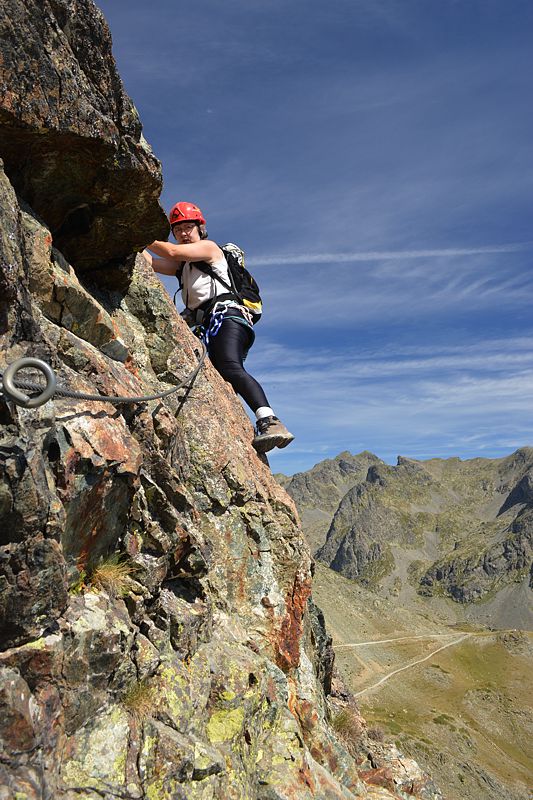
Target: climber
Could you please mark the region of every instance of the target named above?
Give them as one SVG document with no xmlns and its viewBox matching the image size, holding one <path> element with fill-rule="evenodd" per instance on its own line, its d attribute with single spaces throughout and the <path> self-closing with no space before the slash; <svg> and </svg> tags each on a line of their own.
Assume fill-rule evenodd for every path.
<svg viewBox="0 0 533 800">
<path fill-rule="evenodd" d="M 198 207 L 188 202 L 177 202 L 169 214 L 170 225 L 177 244 L 155 240 L 148 248 L 156 257 L 145 250 L 143 254 L 156 272 L 178 277 L 185 309 L 182 315 L 190 325 L 201 324 L 211 361 L 221 375 L 244 400 L 256 415 L 256 430 L 252 444 L 259 453 L 264 453 L 276 447 L 284 448 L 295 438 L 275 415 L 260 384 L 244 369 L 243 362 L 256 337 L 253 328 L 254 316 L 238 294 L 231 291 L 233 284 L 224 252 L 215 242 L 208 240 L 205 218 Z"/>
</svg>

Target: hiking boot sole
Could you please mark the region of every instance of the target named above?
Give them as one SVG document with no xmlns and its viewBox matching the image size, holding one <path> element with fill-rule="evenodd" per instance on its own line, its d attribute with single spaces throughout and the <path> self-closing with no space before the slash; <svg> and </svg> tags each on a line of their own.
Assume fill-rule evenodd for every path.
<svg viewBox="0 0 533 800">
<path fill-rule="evenodd" d="M 274 435 L 261 437 L 261 439 L 252 443 L 254 447 L 258 453 L 264 453 L 269 451 L 278 446 L 278 442 L 282 440 L 282 437 L 278 435 L 277 436 L 273 434 Z"/>
<path fill-rule="evenodd" d="M 287 446 L 294 438 L 294 436 L 287 437 L 287 435 L 277 435 L 273 434 L 270 436 L 265 436 L 257 441 L 252 443 L 258 453 L 264 453 L 269 451 L 276 447 L 283 448 Z"/>
<path fill-rule="evenodd" d="M 281 449 L 286 447 L 287 446 L 293 441 L 295 437 L 291 434 L 287 436 L 282 437 L 282 441 L 281 442 L 277 444 L 277 447 Z"/>
</svg>

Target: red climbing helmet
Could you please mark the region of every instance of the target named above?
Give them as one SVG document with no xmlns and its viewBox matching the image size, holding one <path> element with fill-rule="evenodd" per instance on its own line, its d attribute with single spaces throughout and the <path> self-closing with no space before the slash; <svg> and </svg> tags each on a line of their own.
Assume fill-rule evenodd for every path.
<svg viewBox="0 0 533 800">
<path fill-rule="evenodd" d="M 173 227 L 175 224 L 187 221 L 193 221 L 203 225 L 207 224 L 199 207 L 191 203 L 182 201 L 175 204 L 170 212 L 169 217 L 170 226 Z"/>
</svg>

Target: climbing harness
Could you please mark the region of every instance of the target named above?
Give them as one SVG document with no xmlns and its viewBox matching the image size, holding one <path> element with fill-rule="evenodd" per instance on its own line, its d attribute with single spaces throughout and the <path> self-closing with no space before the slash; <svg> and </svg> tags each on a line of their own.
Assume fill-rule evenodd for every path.
<svg viewBox="0 0 533 800">
<path fill-rule="evenodd" d="M 201 339 L 206 347 L 208 347 L 210 339 L 216 336 L 224 320 L 226 313 L 226 309 L 224 308 L 212 312 L 209 317 L 209 321 L 207 327 L 204 327 L 201 335 Z"/>
<path fill-rule="evenodd" d="M 225 319 L 232 319 L 245 326 L 252 333 L 252 344 L 255 338 L 255 332 L 253 328 L 252 316 L 249 310 L 245 307 L 236 303 L 232 300 L 217 301 L 212 309 L 208 312 L 207 323 L 204 325 L 201 324 L 196 326 L 196 333 L 207 348 L 210 340 L 217 335 L 224 320 Z M 232 309 L 238 310 L 242 316 L 231 314 Z"/>
<path fill-rule="evenodd" d="M 1 380 L 0 391 L 7 398 L 16 404 L 25 408 L 35 408 L 40 406 L 56 395 L 64 397 L 88 401 L 97 401 L 118 404 L 128 403 L 132 404 L 143 403 L 164 398 L 192 384 L 204 363 L 207 353 L 206 345 L 201 340 L 202 350 L 196 368 L 178 384 L 170 389 L 153 395 L 133 396 L 113 396 L 76 392 L 57 384 L 57 378 L 51 366 L 41 359 L 30 357 L 21 358 L 10 364 L 0 375 Z M 46 377 L 46 385 L 37 384 L 16 376 L 19 371 L 32 366 Z M 31 397 L 20 389 L 39 393 Z"/>
</svg>

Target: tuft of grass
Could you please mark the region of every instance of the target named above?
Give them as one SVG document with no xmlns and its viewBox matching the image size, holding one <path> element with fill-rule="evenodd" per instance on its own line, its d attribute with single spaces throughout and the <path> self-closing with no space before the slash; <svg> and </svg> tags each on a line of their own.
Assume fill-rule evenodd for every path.
<svg viewBox="0 0 533 800">
<path fill-rule="evenodd" d="M 119 554 L 114 554 L 102 560 L 95 566 L 90 575 L 90 583 L 96 588 L 105 590 L 113 597 L 120 597 L 125 595 L 129 588 L 129 580 L 135 571 L 135 567 L 130 561 Z"/>
<path fill-rule="evenodd" d="M 122 699 L 122 704 L 131 715 L 140 721 L 144 720 L 151 715 L 154 709 L 155 701 L 155 687 L 146 680 L 141 680 L 132 684 L 128 689 Z"/>
<path fill-rule="evenodd" d="M 344 708 L 335 715 L 332 720 L 332 727 L 347 749 L 352 755 L 356 753 L 363 729 L 361 723 L 359 716 L 351 708 Z"/>
</svg>

